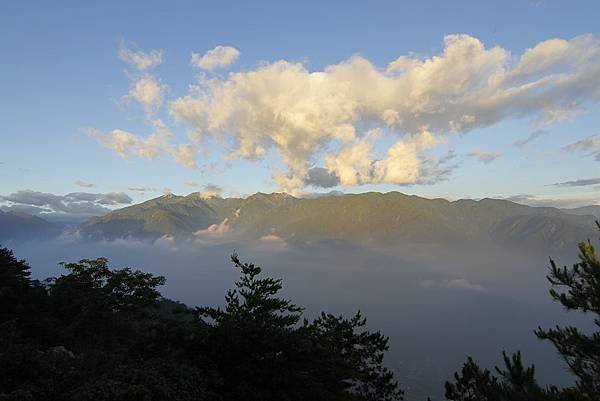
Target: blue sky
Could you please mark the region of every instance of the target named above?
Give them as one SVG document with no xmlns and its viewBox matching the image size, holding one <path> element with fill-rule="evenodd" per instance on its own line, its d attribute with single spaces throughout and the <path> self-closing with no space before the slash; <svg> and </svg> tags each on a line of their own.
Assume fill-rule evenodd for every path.
<svg viewBox="0 0 600 401">
<path fill-rule="evenodd" d="M 524 202 L 570 206 L 600 202 L 600 185 L 576 180 L 600 178 L 600 89 L 581 90 L 598 82 L 599 55 L 582 56 L 600 41 L 599 1 L 521 1 L 393 2 L 374 1 L 286 2 L 160 2 L 156 1 L 54 2 L 11 1 L 0 4 L 0 72 L 3 151 L 0 156 L 0 197 L 27 190 L 62 195 L 75 192 L 127 193 L 134 202 L 159 195 L 167 188 L 179 194 L 202 190 L 208 183 L 221 188 L 223 196 L 282 190 L 305 192 L 337 190 L 351 192 L 396 190 L 431 197 L 520 197 Z M 443 56 L 450 42 L 458 46 L 484 47 L 481 68 L 518 68 L 523 53 L 555 37 L 565 41 L 553 57 L 570 57 L 572 63 L 514 78 L 533 81 L 561 74 L 583 74 L 577 85 L 549 87 L 545 93 L 530 92 L 501 107 L 473 106 L 464 112 L 464 125 L 456 129 L 445 111 L 473 101 L 465 100 L 496 75 L 481 76 L 474 58 L 474 71 L 465 72 L 469 89 L 446 88 L 454 82 L 431 84 L 432 78 L 418 74 L 426 65 L 414 67 L 419 81 L 400 82 L 414 64 L 394 72 L 389 64 L 400 57 L 421 64 Z M 338 108 L 351 107 L 350 116 L 340 116 L 337 107 L 326 108 L 319 97 L 338 95 L 339 74 L 327 73 L 329 66 L 349 66 L 349 87 L 373 84 L 373 94 L 366 88 L 350 89 Z M 174 111 L 173 102 L 199 93 L 189 91 L 190 84 L 199 86 L 213 108 L 203 117 L 190 118 L 184 111 Z M 197 60 L 217 46 L 228 46 L 240 53 L 230 64 L 217 68 L 191 65 L 191 52 L 197 53 Z M 160 86 L 160 101 L 150 98 L 151 112 L 130 91 L 145 76 Z M 287 96 L 285 78 L 298 62 L 303 70 L 294 73 L 316 92 L 302 98 L 303 85 L 292 75 L 290 85 L 299 84 L 299 95 L 274 103 L 278 96 Z M 153 50 L 160 52 L 160 63 L 141 70 L 126 56 L 141 52 L 149 56 Z M 315 166 L 339 184 L 326 188 L 310 185 L 307 176 Z M 150 155 L 141 151 L 159 120 L 169 136 L 153 147 Z M 448 63 L 433 76 L 449 73 L 450 80 L 471 63 L 465 59 L 464 65 Z M 363 79 L 355 55 L 369 63 L 378 77 Z M 273 75 L 273 88 L 251 75 L 262 69 Z M 427 94 L 411 98 L 401 88 L 433 87 Z M 384 90 L 392 76 L 399 84 L 383 101 L 378 81 Z M 180 146 L 190 146 L 187 163 L 175 160 Z M 355 136 L 338 138 L 336 129 L 351 125 Z M 206 128 L 207 120 L 213 123 L 225 112 L 228 118 L 215 129 Z M 390 149 L 397 145 L 403 159 L 385 159 Z M 115 130 L 128 133 L 127 144 L 116 144 Z M 491 49 L 500 48 L 504 57 L 496 66 Z M 282 116 L 275 120 L 256 121 L 275 110 Z M 297 120 L 311 106 L 306 129 Z M 541 134 L 523 146 L 515 146 L 536 131 Z M 203 140 L 191 139 L 189 133 L 203 130 Z M 325 83 L 309 74 L 324 71 Z M 415 112 L 417 102 L 433 113 Z M 390 124 L 386 118 L 388 110 L 397 118 Z M 232 80 L 230 73 L 241 73 L 240 82 Z M 288 63 L 279 69 L 273 66 L 279 59 Z M 464 35 L 445 43 L 445 36 Z M 302 141 L 314 134 L 314 144 Z M 231 99 L 241 99 L 239 105 L 230 105 Z M 238 141 L 250 141 L 246 149 Z M 588 39 L 572 42 L 583 34 Z M 144 193 L 130 188 L 148 188 Z M 560 187 L 551 184 L 574 182 Z M 538 51 L 540 60 L 548 54 Z"/>
</svg>

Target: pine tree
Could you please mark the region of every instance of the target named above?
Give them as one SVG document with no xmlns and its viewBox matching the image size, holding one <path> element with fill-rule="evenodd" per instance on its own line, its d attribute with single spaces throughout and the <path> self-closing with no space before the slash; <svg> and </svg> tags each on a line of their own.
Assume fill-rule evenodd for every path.
<svg viewBox="0 0 600 401">
<path fill-rule="evenodd" d="M 570 268 L 566 267 L 559 268 L 553 260 L 551 260 L 551 273 L 548 279 L 553 286 L 559 289 L 552 288 L 550 292 L 551 296 L 568 310 L 573 310 L 591 314 L 597 330 L 590 334 L 585 334 L 576 327 L 558 327 L 546 330 L 539 327 L 535 334 L 540 338 L 551 341 L 567 364 L 571 372 L 578 377 L 577 387 L 582 393 L 591 397 L 599 397 L 600 391 L 600 260 L 593 244 L 589 240 L 579 244 L 579 261 Z M 600 222 L 596 223 L 600 229 Z"/>
<path fill-rule="evenodd" d="M 253 264 L 242 263 L 235 253 L 231 258 L 235 267 L 241 271 L 241 277 L 235 284 L 236 288 L 227 292 L 225 308 L 197 308 L 199 318 L 207 319 L 210 328 L 206 341 L 206 350 L 216 364 L 219 375 L 223 380 L 219 393 L 224 394 L 224 400 L 269 401 L 302 400 L 320 400 L 385 401 L 402 399 L 402 394 L 391 372 L 383 366 L 383 357 L 387 347 L 387 338 L 378 332 L 372 333 L 365 330 L 366 320 L 359 314 L 349 319 L 324 313 L 312 322 L 305 320 L 300 324 L 303 309 L 277 296 L 282 287 L 282 280 L 260 277 L 261 268 Z"/>
</svg>

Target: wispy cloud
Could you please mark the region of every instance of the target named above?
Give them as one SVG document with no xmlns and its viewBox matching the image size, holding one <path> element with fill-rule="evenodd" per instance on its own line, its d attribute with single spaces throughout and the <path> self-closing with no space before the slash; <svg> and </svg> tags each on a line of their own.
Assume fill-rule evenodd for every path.
<svg viewBox="0 0 600 401">
<path fill-rule="evenodd" d="M 161 50 L 152 50 L 147 52 L 137 49 L 137 46 L 129 47 L 122 40 L 119 46 L 118 55 L 120 59 L 129 65 L 142 72 L 146 71 L 162 63 L 163 51 Z"/>
<path fill-rule="evenodd" d="M 479 150 L 473 150 L 467 154 L 467 156 L 477 158 L 481 163 L 488 164 L 492 162 L 497 159 L 500 155 L 499 153 Z"/>
<path fill-rule="evenodd" d="M 526 138 L 516 141 L 513 145 L 520 148 L 524 147 L 529 144 L 529 143 L 542 136 L 548 134 L 548 130 L 537 129 L 539 130 L 535 130 L 529 134 Z"/>
<path fill-rule="evenodd" d="M 576 151 L 588 156 L 594 157 L 595 161 L 600 161 L 600 135 L 593 135 L 563 147 L 564 150 L 572 152 Z"/>
<path fill-rule="evenodd" d="M 558 183 L 553 184 L 554 186 L 563 187 L 573 187 L 586 186 L 600 184 L 600 178 L 592 178 L 588 179 L 580 179 Z"/>
</svg>

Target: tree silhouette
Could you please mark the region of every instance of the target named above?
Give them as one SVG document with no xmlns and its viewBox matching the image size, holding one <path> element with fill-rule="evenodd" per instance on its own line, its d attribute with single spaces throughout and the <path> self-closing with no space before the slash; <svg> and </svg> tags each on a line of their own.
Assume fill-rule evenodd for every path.
<svg viewBox="0 0 600 401">
<path fill-rule="evenodd" d="M 277 296 L 282 287 L 282 280 L 260 277 L 261 268 L 250 263 L 242 263 L 235 253 L 231 258 L 235 267 L 241 271 L 241 277 L 235 284 L 235 289 L 227 291 L 225 308 L 197 308 L 199 318 L 210 318 L 207 349 L 215 363 L 223 380 L 221 391 L 225 400 L 388 400 L 402 399 L 402 394 L 390 371 L 383 367 L 383 357 L 386 350 L 388 339 L 378 332 L 373 333 L 363 330 L 366 320 L 358 313 L 353 318 L 347 319 L 324 313 L 312 322 L 305 320 L 299 325 L 303 309 Z"/>
<path fill-rule="evenodd" d="M 9 249 L 0 248 L 0 360 L 0 400 L 93 400 L 202 401 L 257 400 L 265 401 L 312 400 L 384 401 L 402 399 L 402 394 L 391 372 L 382 365 L 388 341 L 381 333 L 365 331 L 366 320 L 359 314 L 349 319 L 324 313 L 314 321 L 301 320 L 303 309 L 277 296 L 283 286 L 281 280 L 261 276 L 261 268 L 252 264 L 242 263 L 234 253 L 232 261 L 241 274 L 233 289 L 226 294 L 225 309 L 206 307 L 192 309 L 161 297 L 159 287 L 165 283 L 165 278 L 126 268 L 113 270 L 104 257 L 63 264 L 66 274 L 40 282 L 30 279 L 30 269 L 26 262 L 17 260 Z"/>
<path fill-rule="evenodd" d="M 578 378 L 577 387 L 583 394 L 596 397 L 600 394 L 600 260 L 593 244 L 589 240 L 579 244 L 579 257 L 580 261 L 569 268 L 565 266 L 560 269 L 552 259 L 551 262 L 551 273 L 548 279 L 552 285 L 562 290 L 550 289 L 551 296 L 568 310 L 576 310 L 592 314 L 597 331 L 591 334 L 585 334 L 575 327 L 558 327 L 546 330 L 539 327 L 535 334 L 541 339 L 550 340 L 568 365 L 571 371 Z M 600 229 L 600 222 L 596 223 Z"/>
</svg>

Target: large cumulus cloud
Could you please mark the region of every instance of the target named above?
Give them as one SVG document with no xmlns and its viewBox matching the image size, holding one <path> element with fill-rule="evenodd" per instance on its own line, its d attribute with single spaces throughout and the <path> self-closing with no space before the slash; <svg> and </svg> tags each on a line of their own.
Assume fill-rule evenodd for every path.
<svg viewBox="0 0 600 401">
<path fill-rule="evenodd" d="M 445 169 L 437 166 L 438 161 L 428 155 L 428 150 L 443 142 L 448 135 L 488 126 L 509 118 L 529 118 L 537 130 L 576 115 L 586 103 L 600 100 L 600 41 L 591 35 L 578 36 L 570 40 L 552 39 L 539 43 L 518 56 L 499 46 L 487 47 L 477 38 L 467 35 L 449 35 L 444 38 L 444 51 L 430 57 L 400 56 L 382 69 L 360 55 L 329 66 L 320 71 L 310 71 L 304 64 L 280 60 L 244 72 L 233 72 L 223 77 L 200 74 L 188 94 L 170 101 L 169 108 L 172 116 L 190 127 L 193 146 L 189 148 L 189 157 L 194 157 L 196 147 L 207 138 L 234 139 L 229 157 L 261 159 L 271 150 L 275 150 L 287 169 L 273 175 L 282 190 L 293 191 L 322 182 L 328 187 L 335 181 L 342 185 L 379 184 L 410 184 L 437 181 Z M 383 150 L 381 137 L 396 138 Z M 143 151 L 139 156 L 153 157 Z"/>
</svg>

